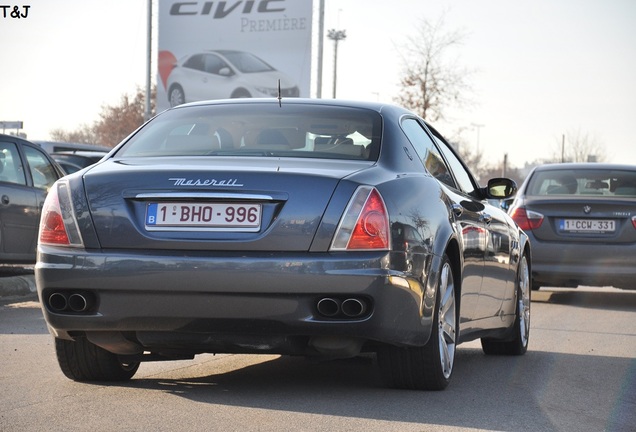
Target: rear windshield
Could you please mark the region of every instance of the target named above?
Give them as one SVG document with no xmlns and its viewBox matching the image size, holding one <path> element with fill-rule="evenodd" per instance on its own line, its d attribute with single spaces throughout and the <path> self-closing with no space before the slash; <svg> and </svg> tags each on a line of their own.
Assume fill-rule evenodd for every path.
<svg viewBox="0 0 636 432">
<path fill-rule="evenodd" d="M 167 111 L 153 119 L 123 146 L 116 155 L 121 157 L 229 156 L 292 157 L 361 160 L 377 160 L 380 146 L 381 128 L 381 116 L 376 111 L 346 107 L 286 104 L 239 104 L 183 107 Z"/>
<path fill-rule="evenodd" d="M 636 171 L 592 169 L 582 170 L 554 170 L 537 172 L 531 179 L 527 191 L 527 195 L 548 195 L 625 196 L 636 197 Z"/>
</svg>

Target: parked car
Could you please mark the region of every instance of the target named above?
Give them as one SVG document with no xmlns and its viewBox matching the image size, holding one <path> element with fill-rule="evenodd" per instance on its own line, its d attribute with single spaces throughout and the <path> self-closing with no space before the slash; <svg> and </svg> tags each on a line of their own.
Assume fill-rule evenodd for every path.
<svg viewBox="0 0 636 432">
<path fill-rule="evenodd" d="M 60 165 L 66 174 L 69 174 L 80 170 L 86 167 L 94 164 L 100 161 L 108 152 L 103 151 L 64 151 L 60 152 L 51 153 L 52 158 Z"/>
<path fill-rule="evenodd" d="M 37 236 L 41 210 L 46 194 L 55 181 L 64 175 L 60 167 L 51 159 L 49 155 L 38 146 L 24 139 L 15 136 L 0 134 L 0 263 L 23 264 L 35 264 L 36 256 Z"/>
<path fill-rule="evenodd" d="M 246 52 L 231 50 L 218 50 L 201 52 L 186 56 L 176 63 L 168 76 L 166 88 L 170 105 L 174 106 L 188 102 L 207 99 L 273 97 L 278 96 L 279 88 L 278 84 L 280 79 L 280 91 L 282 97 L 299 97 L 299 89 L 292 79 L 253 54 Z"/>
<path fill-rule="evenodd" d="M 636 268 L 634 264 L 636 253 L 636 166 L 593 163 L 561 163 L 540 166 L 534 169 L 525 180 L 509 210 L 512 217 L 528 235 L 533 247 L 533 290 L 543 287 L 610 286 L 627 289 L 636 289 Z"/>
<path fill-rule="evenodd" d="M 481 187 L 458 156 L 436 130 L 408 110 L 390 105 L 291 98 L 212 101 L 178 106 L 159 114 L 100 163 L 58 181 L 45 204 L 36 270 L 38 292 L 63 374 L 76 381 L 123 380 L 133 377 L 141 361 L 193 358 L 198 353 L 273 353 L 331 358 L 355 356 L 362 352 L 377 353 L 380 368 L 390 387 L 443 390 L 451 380 L 457 344 L 480 338 L 485 353 L 519 355 L 527 351 L 530 320 L 531 252 L 527 237 L 504 211 L 488 203 L 489 198 L 507 199 L 517 191 L 513 180 L 498 178 Z"/>
<path fill-rule="evenodd" d="M 109 152 L 112 148 L 100 145 L 92 144 L 79 143 L 67 142 L 51 141 L 41 140 L 34 140 L 33 143 L 37 144 L 46 151 L 50 154 L 54 153 L 63 152 L 86 151 Z"/>
</svg>

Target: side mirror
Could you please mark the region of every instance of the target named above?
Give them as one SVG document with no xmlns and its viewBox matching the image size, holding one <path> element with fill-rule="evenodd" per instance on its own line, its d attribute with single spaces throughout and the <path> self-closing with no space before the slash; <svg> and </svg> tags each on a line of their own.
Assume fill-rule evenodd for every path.
<svg viewBox="0 0 636 432">
<path fill-rule="evenodd" d="M 487 198 L 498 199 L 500 200 L 509 198 L 515 195 L 517 191 L 517 185 L 515 181 L 511 179 L 505 178 L 496 178 L 488 180 L 488 185 L 486 189 Z"/>
<path fill-rule="evenodd" d="M 222 67 L 219 71 L 219 75 L 224 76 L 229 76 L 234 75 L 229 67 Z"/>
</svg>

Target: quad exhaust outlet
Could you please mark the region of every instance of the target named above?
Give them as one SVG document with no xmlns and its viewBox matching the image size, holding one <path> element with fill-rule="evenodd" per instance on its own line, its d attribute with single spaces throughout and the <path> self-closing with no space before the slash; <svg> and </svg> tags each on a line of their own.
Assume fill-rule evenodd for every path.
<svg viewBox="0 0 636 432">
<path fill-rule="evenodd" d="M 89 294 L 81 292 L 54 292 L 48 296 L 47 304 L 50 310 L 57 313 L 81 313 L 89 311 L 95 306 L 95 300 L 93 296 Z"/>
<path fill-rule="evenodd" d="M 332 297 L 325 297 L 318 300 L 316 307 L 319 314 L 328 318 L 359 318 L 365 316 L 369 309 L 367 300 L 360 297 L 354 297 L 341 299 Z"/>
</svg>

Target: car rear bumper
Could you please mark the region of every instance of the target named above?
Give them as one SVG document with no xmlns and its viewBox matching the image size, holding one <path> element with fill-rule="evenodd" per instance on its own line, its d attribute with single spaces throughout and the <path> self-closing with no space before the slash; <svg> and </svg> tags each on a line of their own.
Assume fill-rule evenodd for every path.
<svg viewBox="0 0 636 432">
<path fill-rule="evenodd" d="M 385 252 L 367 252 L 328 254 L 232 253 L 215 254 L 207 253 L 152 253 L 136 254 L 124 252 L 91 253 L 81 250 L 41 246 L 35 272 L 38 293 L 49 329 L 54 336 L 64 338 L 86 335 L 92 340 L 108 339 L 101 346 L 126 354 L 126 344 L 115 346 L 114 340 L 122 337 L 150 351 L 175 350 L 205 352 L 270 352 L 299 354 L 316 348 L 316 340 L 337 344 L 341 341 L 373 341 L 408 346 L 422 346 L 430 336 L 432 308 L 423 306 L 435 303 L 431 292 L 424 303 L 424 284 L 399 272 L 388 270 L 389 254 Z M 320 312 L 318 304 L 323 299 L 332 299 L 337 310 L 332 317 Z M 349 315 L 342 306 L 349 299 L 358 300 L 364 305 Z M 68 307 L 76 294 L 86 300 L 86 308 Z M 61 303 L 51 302 L 52 296 L 60 294 Z"/>
<path fill-rule="evenodd" d="M 636 266 L 634 266 L 634 255 L 636 251 L 636 245 L 628 244 L 624 245 L 584 243 L 571 244 L 565 243 L 547 243 L 531 238 L 533 253 L 532 273 L 535 285 L 573 287 L 580 285 L 599 286 L 612 286 L 625 289 L 636 289 Z"/>
</svg>

